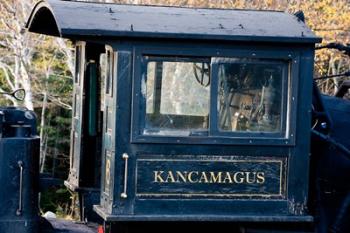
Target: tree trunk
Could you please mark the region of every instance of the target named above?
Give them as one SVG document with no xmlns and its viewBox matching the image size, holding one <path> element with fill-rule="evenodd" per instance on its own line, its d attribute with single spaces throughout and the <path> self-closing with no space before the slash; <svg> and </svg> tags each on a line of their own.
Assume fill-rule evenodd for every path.
<svg viewBox="0 0 350 233">
<path fill-rule="evenodd" d="M 26 93 L 26 95 L 24 101 L 25 107 L 29 110 L 34 110 L 33 106 L 33 102 L 31 84 L 30 79 L 28 74 L 23 64 L 20 64 L 20 69 L 21 73 L 20 74 L 22 78 L 22 86 L 24 89 Z"/>
<path fill-rule="evenodd" d="M 45 119 L 45 116 L 47 104 L 47 93 L 45 90 L 42 105 L 41 119 L 40 126 L 40 140 L 41 138 L 40 145 L 40 172 L 44 172 L 45 163 L 46 157 L 46 144 L 44 138 Z"/>
</svg>

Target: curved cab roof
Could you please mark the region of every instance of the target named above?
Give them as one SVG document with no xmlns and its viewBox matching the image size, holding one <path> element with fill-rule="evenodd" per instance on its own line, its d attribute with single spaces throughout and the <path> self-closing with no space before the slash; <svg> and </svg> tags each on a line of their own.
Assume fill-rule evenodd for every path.
<svg viewBox="0 0 350 233">
<path fill-rule="evenodd" d="M 93 36 L 122 38 L 122 37 L 147 39 L 153 38 L 209 40 L 242 41 L 255 41 L 301 43 L 316 43 L 321 41 L 306 25 L 295 16 L 284 12 L 274 11 L 241 10 L 223 9 L 206 9 L 175 7 L 153 6 L 129 5 L 52 0 L 38 2 L 34 8 L 28 20 L 26 27 L 29 31 L 44 34 L 72 39 Z"/>
</svg>

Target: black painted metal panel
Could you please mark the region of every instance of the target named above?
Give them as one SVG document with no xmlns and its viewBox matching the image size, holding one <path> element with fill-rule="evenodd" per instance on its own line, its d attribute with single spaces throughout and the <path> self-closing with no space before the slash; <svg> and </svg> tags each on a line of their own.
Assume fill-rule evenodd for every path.
<svg viewBox="0 0 350 233">
<path fill-rule="evenodd" d="M 0 232 L 7 232 L 34 233 L 38 232 L 39 218 L 38 193 L 39 191 L 39 143 L 40 141 L 36 134 L 36 118 L 33 112 L 24 109 L 7 107 L 9 108 L 1 108 L 0 115 L 2 124 L 0 130 L 2 133 L 0 139 L 0 223 Z"/>
<path fill-rule="evenodd" d="M 150 155 L 145 158 L 140 155 L 136 163 L 136 197 L 141 199 L 158 198 L 172 198 L 195 199 L 213 198 L 222 199 L 243 198 L 266 199 L 285 199 L 285 186 L 287 161 L 283 158 L 266 157 L 238 156 L 227 156 L 223 157 L 217 156 L 160 156 Z"/>
<path fill-rule="evenodd" d="M 0 140 L 0 163 L 1 167 L 0 172 L 0 182 L 1 186 L 0 199 L 0 232 L 15 232 L 32 233 L 37 232 L 39 222 L 38 221 L 39 210 L 38 207 L 38 181 L 39 167 L 38 169 L 39 159 L 38 157 L 39 153 L 39 138 L 4 138 Z M 19 163 L 23 163 L 23 174 L 22 187 L 20 187 L 20 170 Z M 21 208 L 21 212 L 17 212 Z"/>
</svg>

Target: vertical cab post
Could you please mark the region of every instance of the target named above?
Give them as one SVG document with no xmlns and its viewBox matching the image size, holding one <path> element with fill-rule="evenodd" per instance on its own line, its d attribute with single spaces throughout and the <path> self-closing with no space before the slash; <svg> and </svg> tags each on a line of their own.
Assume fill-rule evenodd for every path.
<svg viewBox="0 0 350 233">
<path fill-rule="evenodd" d="M 115 126 L 115 122 L 114 118 L 116 109 L 115 106 L 115 88 L 116 83 L 115 74 L 115 62 L 116 64 L 115 56 L 116 52 L 114 52 L 112 46 L 106 46 L 105 51 L 106 56 L 105 63 L 105 72 L 103 92 L 103 117 L 102 140 L 102 152 L 103 160 L 102 158 L 101 185 L 101 203 L 104 203 L 106 207 L 111 205 L 103 202 L 106 200 L 110 200 L 113 196 L 111 187 L 113 183 L 111 171 L 113 166 L 113 162 L 115 158 L 115 148 L 114 150 L 115 142 L 115 132 L 114 128 Z"/>
</svg>

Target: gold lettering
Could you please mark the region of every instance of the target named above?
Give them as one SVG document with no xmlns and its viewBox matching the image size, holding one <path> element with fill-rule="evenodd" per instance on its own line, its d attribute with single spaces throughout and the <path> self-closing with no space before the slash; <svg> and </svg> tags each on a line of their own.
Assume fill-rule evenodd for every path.
<svg viewBox="0 0 350 233">
<path fill-rule="evenodd" d="M 201 172 L 201 176 L 200 176 L 198 184 L 199 183 L 209 183 L 206 173 L 207 172 Z"/>
<path fill-rule="evenodd" d="M 225 182 L 228 181 L 228 183 L 232 184 L 233 182 L 231 177 L 230 172 L 225 172 L 225 177 L 224 175 L 223 183 L 227 183 Z"/>
<path fill-rule="evenodd" d="M 246 183 L 251 184 L 255 183 L 256 179 L 256 172 L 245 172 L 246 176 Z M 252 176 L 253 179 L 251 181 L 251 178 L 250 180 L 251 176 L 250 174 L 254 174 Z"/>
<path fill-rule="evenodd" d="M 196 171 L 191 171 L 190 173 L 189 171 L 188 178 L 188 179 L 190 183 L 198 183 L 198 179 L 196 179 L 194 180 L 192 176 L 194 175 L 192 174 L 196 174 L 198 177 L 198 172 Z"/>
<path fill-rule="evenodd" d="M 222 172 L 216 172 L 218 173 L 212 172 L 210 172 L 210 176 L 209 183 L 222 183 Z"/>
<path fill-rule="evenodd" d="M 265 176 L 264 172 L 257 172 L 257 183 L 260 184 L 264 184 L 265 182 Z"/>
<path fill-rule="evenodd" d="M 154 177 L 154 183 L 205 183 L 233 184 L 234 183 L 240 184 L 244 183 L 249 184 L 264 184 L 266 180 L 264 172 L 242 172 L 244 171 L 235 172 L 207 171 L 209 172 L 203 171 L 202 172 L 196 171 L 153 171 Z M 106 180 L 108 175 L 106 174 Z"/>
<path fill-rule="evenodd" d="M 168 174 L 165 180 L 167 183 L 175 183 L 175 179 L 173 174 L 172 171 L 168 171 Z"/>
<path fill-rule="evenodd" d="M 233 178 L 234 182 L 239 184 L 244 182 L 244 172 L 236 172 L 235 174 L 234 172 Z M 238 178 L 238 175 L 242 176 Z"/>
<path fill-rule="evenodd" d="M 165 172 L 163 171 L 153 171 L 154 173 L 154 183 L 163 183 L 165 182 L 161 175 Z"/>
<path fill-rule="evenodd" d="M 176 182 L 178 183 L 182 182 L 187 183 L 187 178 L 188 174 L 187 173 L 189 172 L 185 171 L 183 173 L 180 171 L 176 171 Z M 182 181 L 179 180 L 181 179 Z"/>
</svg>

